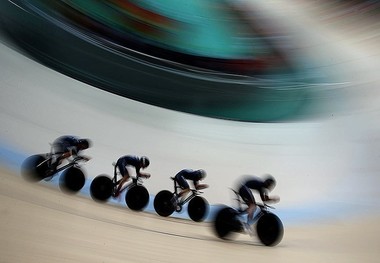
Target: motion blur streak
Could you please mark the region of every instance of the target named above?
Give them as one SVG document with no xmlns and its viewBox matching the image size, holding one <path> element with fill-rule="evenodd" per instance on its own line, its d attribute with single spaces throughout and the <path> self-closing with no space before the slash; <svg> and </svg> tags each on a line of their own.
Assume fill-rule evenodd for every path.
<svg viewBox="0 0 380 263">
<path fill-rule="evenodd" d="M 340 63 L 344 54 L 336 53 L 337 47 L 330 46 L 331 52 L 328 57 L 320 55 L 326 53 L 323 38 L 305 29 L 290 19 L 273 16 L 274 7 L 263 7 L 261 3 L 222 1 L 168 1 L 164 5 L 156 1 L 68 1 L 16 0 L 17 6 L 5 1 L 2 2 L 3 22 L 10 35 L 35 58 L 65 74 L 116 94 L 161 107 L 216 118 L 255 122 L 275 122 L 305 119 L 323 116 L 330 110 L 339 111 L 345 95 L 354 85 L 342 75 L 340 68 L 328 61 L 332 59 Z M 338 106 L 330 101 L 329 96 L 341 100 Z"/>
<path fill-rule="evenodd" d="M 261 123 L 226 121 L 187 114 L 145 104 L 97 89 L 52 70 L 27 57 L 5 37 L 1 36 L 0 53 L 0 121 L 0 141 L 11 147 L 11 151 L 1 151 L 0 216 L 0 262 L 178 262 L 243 261 L 249 259 L 274 262 L 334 262 L 338 263 L 379 262 L 379 219 L 380 149 L 379 57 L 378 16 L 370 16 L 379 10 L 375 1 L 365 9 L 356 8 L 370 1 L 315 1 L 318 5 L 301 0 L 275 1 L 250 1 L 261 15 L 267 14 L 290 32 L 297 45 L 295 58 L 311 76 L 313 86 L 304 119 L 288 123 Z M 149 156 L 151 178 L 144 184 L 152 194 L 172 186 L 169 178 L 184 167 L 203 168 L 208 172 L 207 182 L 211 187 L 203 194 L 211 204 L 232 204 L 229 189 L 241 175 L 271 173 L 277 178 L 277 185 L 273 193 L 282 197 L 274 212 L 284 221 L 285 233 L 283 241 L 275 249 L 263 249 L 245 235 L 235 242 L 218 241 L 211 233 L 207 224 L 197 225 L 184 220 L 163 219 L 153 214 L 137 213 L 97 203 L 89 198 L 65 195 L 58 190 L 26 183 L 12 173 L 4 172 L 5 163 L 14 152 L 26 155 L 48 151 L 49 143 L 62 134 L 72 134 L 91 138 L 95 146 L 87 152 L 92 158 L 85 166 L 89 181 L 97 175 L 112 172 L 112 162 L 125 153 Z M 172 78 L 171 71 L 196 78 L 217 79 L 218 83 L 228 82 L 225 92 L 229 95 L 227 86 L 237 88 L 230 82 L 274 81 L 264 75 L 250 77 L 201 69 L 183 65 L 132 52 L 126 55 L 127 49 L 87 34 L 55 20 L 56 26 L 42 19 L 42 13 L 21 1 L 16 1 L 25 11 L 8 1 L 0 1 L 1 20 L 16 39 L 21 40 L 33 55 L 46 62 L 56 57 L 52 66 L 59 62 L 68 73 L 77 73 L 73 62 L 82 65 L 80 74 L 88 74 L 88 81 L 104 75 L 100 64 L 109 67 L 108 80 L 117 79 L 122 87 L 131 82 L 131 92 L 151 83 L 147 79 L 158 85 L 166 81 L 179 84 L 193 92 L 195 81 L 181 82 L 186 78 Z M 188 93 L 173 88 L 173 100 Z M 251 111 L 250 119 L 273 120 L 258 113 L 254 119 Z M 125 82 L 121 81 L 122 73 L 114 71 L 115 67 L 125 69 Z M 84 56 L 82 51 L 92 59 L 80 64 Z M 34 45 L 40 46 L 45 53 L 38 53 Z M 196 252 L 183 257 L 189 248 Z M 203 85 L 204 90 L 218 87 Z M 64 43 L 67 50 L 57 48 Z M 41 30 L 37 32 L 34 21 Z"/>
<path fill-rule="evenodd" d="M 324 66 L 318 71 L 348 82 L 343 94 L 327 84 L 316 88 L 327 90 L 323 97 L 321 92 L 318 98 L 325 106 L 318 109 L 323 117 L 305 122 L 261 124 L 257 123 L 239 123 L 183 114 L 121 98 L 64 77 L 52 71 L 46 72 L 43 67 L 29 60 L 25 62 L 22 56 L 5 47 L 1 51 L 3 64 L 2 112 L 4 128 L 1 132 L 2 139 L 21 151 L 32 154 L 48 150 L 48 143 L 63 134 L 75 134 L 90 138 L 94 141 L 93 155 L 95 161 L 86 165 L 91 177 L 112 170 L 111 163 L 126 151 L 140 155 L 148 155 L 153 161 L 151 172 L 153 176 L 146 184 L 153 194 L 171 185 L 166 178 L 185 167 L 203 168 L 216 176 L 210 176 L 210 186 L 215 185 L 215 195 L 206 196 L 211 203 L 228 203 L 230 196 L 224 191 L 232 186 L 236 177 L 242 174 L 257 174 L 270 173 L 279 178 L 279 185 L 290 182 L 286 187 L 278 187 L 278 195 L 287 197 L 281 201 L 281 207 L 294 208 L 294 203 L 303 204 L 297 212 L 305 211 L 305 202 L 317 200 L 311 209 L 330 208 L 334 207 L 328 197 L 334 195 L 334 205 L 345 208 L 351 204 L 345 197 L 352 194 L 352 188 L 364 179 L 366 187 L 359 189 L 358 200 L 378 205 L 370 196 L 377 196 L 376 187 L 378 183 L 377 172 L 380 168 L 377 159 L 376 150 L 379 144 L 379 109 L 377 83 L 379 83 L 377 49 L 361 49 L 350 40 L 334 43 L 335 38 L 323 43 L 319 42 L 320 47 L 307 46 L 309 53 L 324 51 L 321 58 L 326 58 Z M 296 12 L 289 24 L 293 24 L 297 19 L 306 22 L 302 25 L 312 24 L 313 18 L 299 15 L 297 7 L 289 4 L 281 11 L 274 12 L 268 4 L 274 1 L 267 1 L 267 6 L 260 5 L 267 12 L 271 11 L 278 20 L 287 13 Z M 327 63 L 337 44 L 340 48 L 339 60 L 336 66 Z M 335 36 L 333 31 L 314 24 L 314 34 L 323 32 L 325 36 Z M 73 109 L 75 114 L 66 114 L 63 109 Z M 134 138 L 137 144 L 132 144 L 128 138 Z M 20 35 L 29 33 L 21 28 Z M 22 125 L 23 129 L 15 128 L 16 124 Z M 342 40 L 345 34 L 337 34 Z M 59 121 L 52 123 L 58 115 Z"/>
</svg>

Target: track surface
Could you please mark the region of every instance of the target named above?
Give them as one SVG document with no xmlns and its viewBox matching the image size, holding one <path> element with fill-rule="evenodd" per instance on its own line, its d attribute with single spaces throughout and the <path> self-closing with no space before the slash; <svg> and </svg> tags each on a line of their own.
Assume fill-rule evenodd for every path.
<svg viewBox="0 0 380 263">
<path fill-rule="evenodd" d="M 230 242 L 222 241 L 216 238 L 207 223 L 196 223 L 186 220 L 162 218 L 155 214 L 139 213 L 106 204 L 99 204 L 89 199 L 78 196 L 67 195 L 54 188 L 27 183 L 23 179 L 2 170 L 0 188 L 0 245 L 1 249 L 0 262 L 142 262 L 240 262 L 248 260 L 264 262 L 377 262 L 379 254 L 378 247 L 378 238 L 380 231 L 377 225 L 379 218 L 363 219 L 359 221 L 339 221 L 317 226 L 307 226 L 296 228 L 287 228 L 283 240 L 277 247 L 271 248 L 260 245 L 255 238 L 249 240 L 248 236 L 240 235 Z"/>
</svg>

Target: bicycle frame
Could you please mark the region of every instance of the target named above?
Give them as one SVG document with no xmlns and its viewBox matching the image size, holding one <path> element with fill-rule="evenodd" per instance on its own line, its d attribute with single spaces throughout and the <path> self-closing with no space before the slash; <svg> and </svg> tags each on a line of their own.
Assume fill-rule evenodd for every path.
<svg viewBox="0 0 380 263">
<path fill-rule="evenodd" d="M 247 209 L 243 209 L 243 204 L 245 204 L 241 198 L 238 192 L 231 188 L 230 188 L 236 196 L 235 200 L 236 200 L 238 204 L 238 209 L 236 210 L 240 213 L 238 215 L 240 216 L 246 214 L 247 212 L 248 214 Z M 260 209 L 260 211 L 254 215 L 253 220 L 254 221 L 258 220 L 262 215 L 268 212 L 268 208 L 270 208 L 274 209 L 275 208 L 270 206 L 266 204 L 264 204 L 256 203 L 256 207 L 257 205 Z"/>
<path fill-rule="evenodd" d="M 132 181 L 128 183 L 121 189 L 120 188 L 120 193 L 134 186 L 138 185 L 142 185 L 141 177 L 137 175 L 137 177 L 129 177 L 133 180 Z M 118 186 L 119 184 L 122 180 L 122 178 L 118 180 L 117 181 L 117 176 L 121 174 L 120 173 L 116 173 L 113 178 L 112 181 L 114 185 L 114 187 Z"/>
<path fill-rule="evenodd" d="M 71 160 L 65 165 L 57 169 L 55 169 L 54 174 L 56 174 L 66 169 L 75 166 L 79 166 L 78 161 L 80 161 L 84 159 L 79 156 Z M 53 154 L 50 153 L 46 154 L 46 158 L 47 157 L 45 161 L 40 163 L 37 167 L 38 167 L 49 161 L 52 157 L 52 155 Z"/>
<path fill-rule="evenodd" d="M 193 192 L 192 193 L 179 203 L 177 204 L 181 206 L 188 202 L 195 197 L 195 196 L 200 195 L 201 192 L 195 189 L 189 189 Z M 174 194 L 178 196 L 179 192 L 178 191 L 179 189 L 183 189 L 178 185 L 178 183 L 175 177 L 171 177 L 171 178 L 174 182 Z"/>
</svg>

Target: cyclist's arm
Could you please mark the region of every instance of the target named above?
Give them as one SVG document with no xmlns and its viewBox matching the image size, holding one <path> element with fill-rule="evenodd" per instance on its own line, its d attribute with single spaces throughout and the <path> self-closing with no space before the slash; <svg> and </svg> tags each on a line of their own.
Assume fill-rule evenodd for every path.
<svg viewBox="0 0 380 263">
<path fill-rule="evenodd" d="M 73 147 L 68 147 L 65 152 L 61 155 L 61 159 L 63 159 L 68 158 L 76 154 L 76 153 L 73 149 Z"/>
<path fill-rule="evenodd" d="M 196 187 L 197 191 L 198 190 L 204 189 L 209 187 L 208 184 L 198 184 Z"/>
<path fill-rule="evenodd" d="M 137 168 L 136 166 L 136 177 L 141 177 L 148 178 L 151 176 L 149 175 L 151 174 L 147 173 L 140 172 L 140 168 Z"/>
<path fill-rule="evenodd" d="M 272 196 L 270 197 L 266 191 L 260 191 L 260 196 L 263 202 L 278 202 L 280 198 L 277 196 Z"/>
<path fill-rule="evenodd" d="M 71 146 L 67 148 L 67 150 L 63 155 L 66 157 L 64 158 L 72 157 L 70 156 L 76 157 L 78 155 L 78 151 L 77 147 L 73 146 Z"/>
</svg>

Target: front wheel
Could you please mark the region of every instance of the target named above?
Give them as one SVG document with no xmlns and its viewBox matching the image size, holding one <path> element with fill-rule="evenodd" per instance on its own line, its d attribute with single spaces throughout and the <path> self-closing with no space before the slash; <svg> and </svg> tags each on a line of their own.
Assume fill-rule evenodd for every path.
<svg viewBox="0 0 380 263">
<path fill-rule="evenodd" d="M 37 154 L 31 156 L 24 160 L 21 167 L 21 173 L 22 177 L 28 181 L 33 182 L 37 182 L 43 180 L 46 176 L 48 168 L 48 164 L 47 159 L 44 154 Z"/>
<path fill-rule="evenodd" d="M 82 189 L 85 183 L 85 176 L 81 169 L 76 167 L 70 167 L 63 172 L 60 178 L 60 181 L 59 185 L 62 191 L 69 193 L 76 193 Z"/>
<path fill-rule="evenodd" d="M 266 213 L 260 217 L 257 223 L 256 229 L 257 231 L 258 237 L 263 244 L 267 246 L 274 246 L 278 244 L 282 240 L 284 231 L 283 229 L 283 225 L 280 219 L 275 215 L 271 213 Z"/>
<path fill-rule="evenodd" d="M 91 182 L 90 189 L 90 193 L 92 198 L 96 201 L 104 202 L 105 201 L 111 197 L 113 188 L 113 184 L 112 179 L 111 179 L 106 175 L 99 175 Z"/>
<path fill-rule="evenodd" d="M 233 232 L 238 232 L 242 230 L 242 226 L 240 221 L 237 218 L 238 212 L 234 209 L 230 207 L 222 207 L 216 214 L 216 216 L 214 222 L 214 230 L 217 236 L 222 239 L 229 239 L 231 236 Z"/>
<path fill-rule="evenodd" d="M 175 208 L 171 200 L 172 200 L 173 196 L 173 193 L 167 190 L 162 190 L 164 191 L 160 191 L 155 197 L 154 202 L 154 208 L 158 215 L 159 214 L 161 216 L 166 217 L 170 216 L 175 210 Z"/>
<path fill-rule="evenodd" d="M 144 209 L 148 203 L 149 201 L 149 194 L 147 189 L 143 186 L 139 185 L 136 185 L 128 189 L 128 191 L 125 196 L 125 200 L 127 205 L 131 210 L 140 211 Z"/>
<path fill-rule="evenodd" d="M 199 196 L 195 196 L 195 197 L 191 199 L 188 205 L 188 212 L 189 216 L 192 220 L 196 222 L 200 222 L 204 220 L 208 212 L 208 202 L 203 198 Z"/>
</svg>

